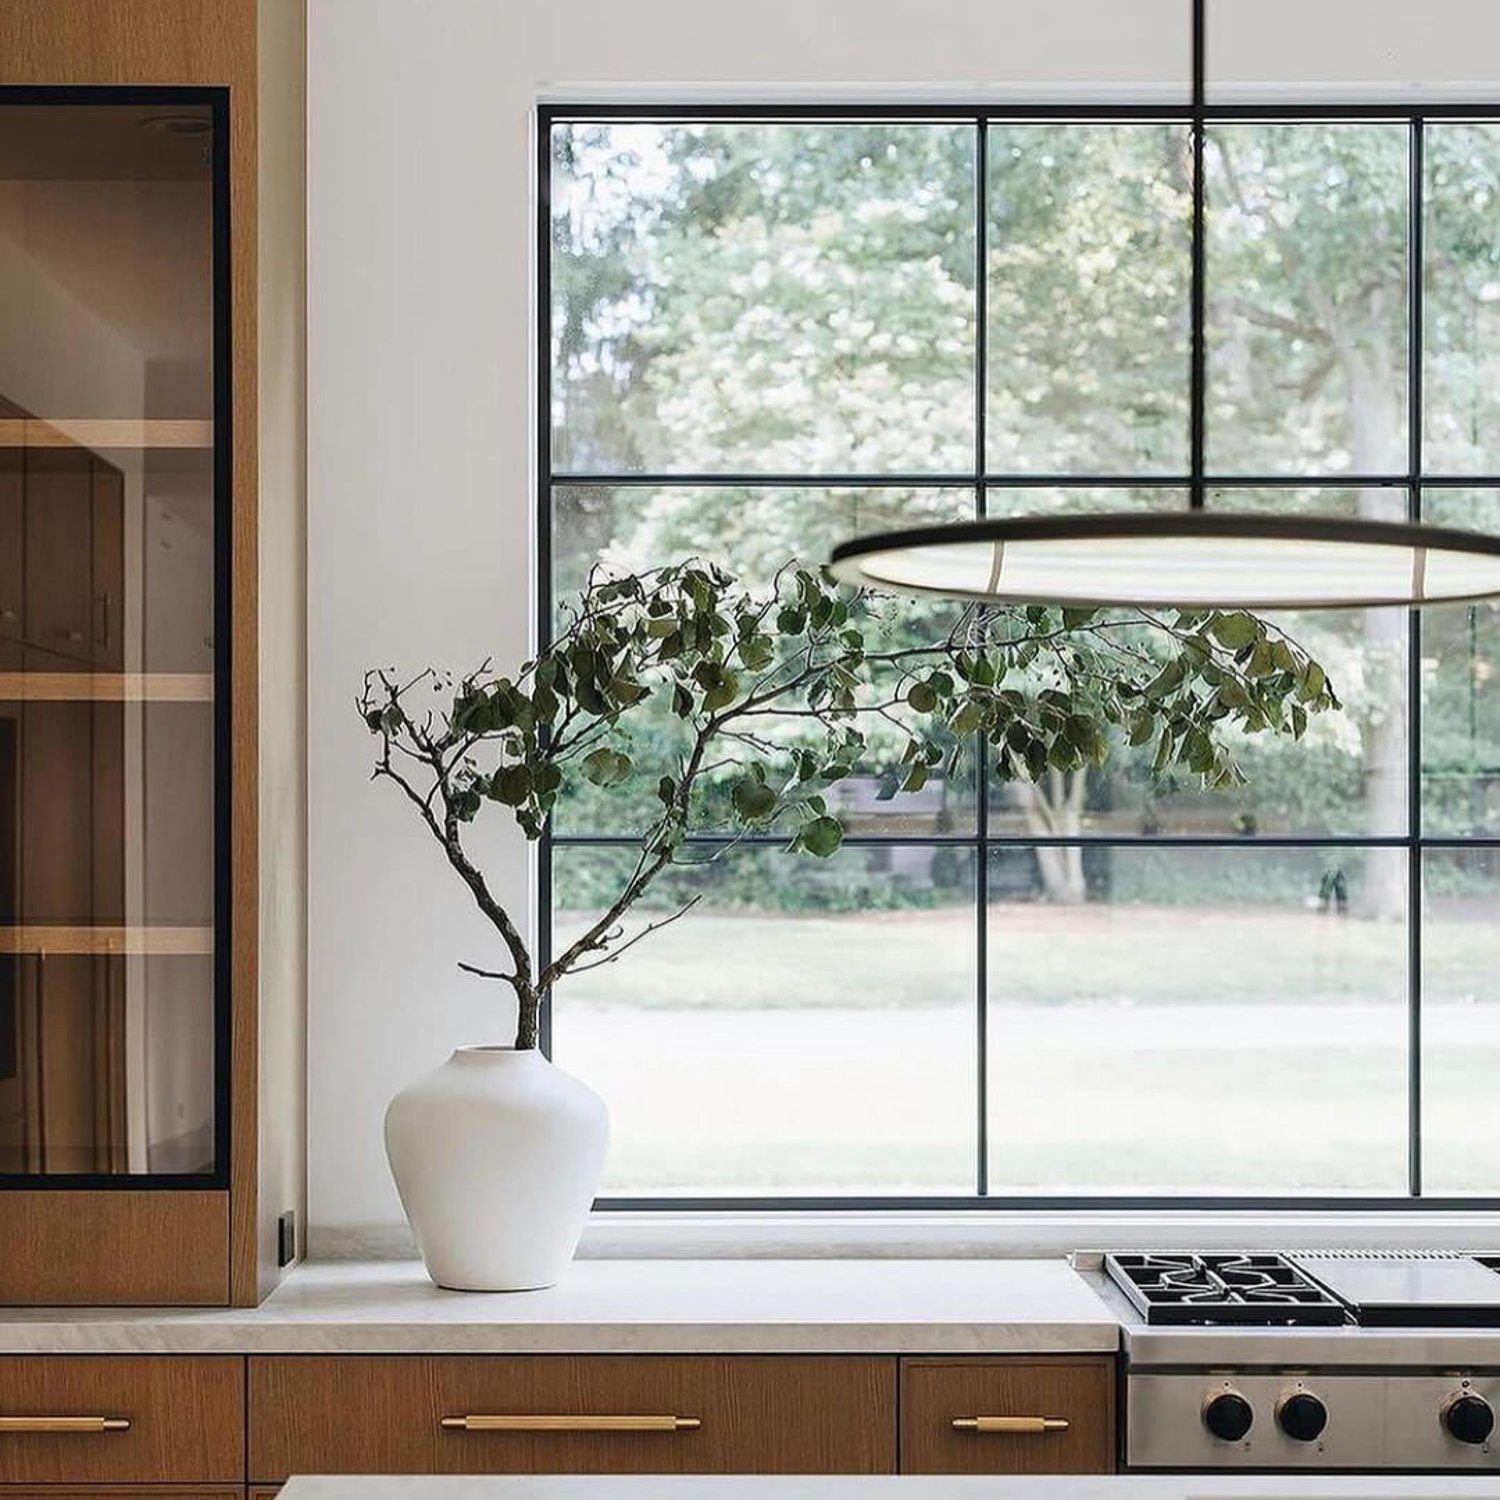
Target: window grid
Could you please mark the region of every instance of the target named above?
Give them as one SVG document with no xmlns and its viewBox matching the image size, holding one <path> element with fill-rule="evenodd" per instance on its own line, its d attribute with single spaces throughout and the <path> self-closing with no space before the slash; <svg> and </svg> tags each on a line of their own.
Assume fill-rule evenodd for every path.
<svg viewBox="0 0 1500 1500">
<path fill-rule="evenodd" d="M 554 607 L 552 565 L 553 492 L 557 487 L 960 488 L 972 490 L 975 515 L 985 516 L 989 488 L 1118 488 L 1185 493 L 1195 509 L 1214 488 L 1403 489 L 1410 520 L 1422 520 L 1422 490 L 1500 488 L 1500 473 L 1423 473 L 1423 232 L 1425 201 L 1425 126 L 1428 121 L 1492 121 L 1498 109 L 1492 104 L 1243 105 L 1213 107 L 1047 106 L 942 108 L 924 106 L 582 105 L 539 106 L 537 137 L 537 639 L 550 641 Z M 975 131 L 975 432 L 973 468 L 967 472 L 803 473 L 588 471 L 554 469 L 552 461 L 551 129 L 559 123 L 782 121 L 858 123 L 898 121 L 970 124 Z M 987 464 L 988 132 L 991 123 L 1187 122 L 1193 161 L 1189 351 L 1189 467 L 1187 473 L 1005 473 Z M 1205 467 L 1206 347 L 1204 144 L 1208 127 L 1233 122 L 1403 122 L 1408 131 L 1406 461 L 1403 471 L 1273 474 L 1211 472 Z M 1254 848 L 1406 849 L 1407 853 L 1407 1192 L 1405 1196 L 1202 1194 L 992 1194 L 989 1190 L 987 1039 L 989 855 L 993 850 L 1037 848 L 1239 848 L 1245 841 L 1230 836 L 1089 834 L 1041 837 L 990 833 L 987 746 L 978 744 L 974 832 L 967 834 L 847 835 L 850 847 L 949 846 L 973 851 L 976 871 L 976 992 L 975 1001 L 977 1152 L 974 1194 L 612 1197 L 598 1199 L 596 1208 L 622 1211 L 869 1209 L 1376 1211 L 1500 1209 L 1500 1196 L 1424 1196 L 1422 1180 L 1422 856 L 1429 850 L 1500 849 L 1500 835 L 1441 836 L 1424 834 L 1422 808 L 1421 616 L 1408 611 L 1406 832 L 1392 835 L 1258 836 Z M 538 842 L 537 869 L 539 967 L 551 960 L 552 856 L 554 848 L 631 846 L 632 835 L 553 833 L 549 828 Z M 780 847 L 784 836 L 694 834 L 690 843 Z M 551 996 L 541 1015 L 541 1048 L 552 1053 Z"/>
</svg>

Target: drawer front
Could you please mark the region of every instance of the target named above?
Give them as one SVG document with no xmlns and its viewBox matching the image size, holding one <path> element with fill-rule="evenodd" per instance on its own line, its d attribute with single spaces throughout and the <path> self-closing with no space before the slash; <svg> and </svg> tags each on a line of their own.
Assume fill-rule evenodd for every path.
<svg viewBox="0 0 1500 1500">
<path fill-rule="evenodd" d="M 0 1356 L 0 1485 L 243 1482 L 244 1473 L 244 1364 L 238 1357 L 146 1357 Z"/>
<path fill-rule="evenodd" d="M 174 1486 L 170 1488 L 131 1486 L 49 1486 L 45 1488 L 0 1486 L 0 1500 L 242 1500 L 243 1488 L 238 1486 Z"/>
<path fill-rule="evenodd" d="M 1113 1361 L 1107 1358 L 1063 1359 L 901 1360 L 901 1471 L 916 1473 L 995 1474 L 1106 1473 L 1115 1469 L 1115 1385 Z"/>
<path fill-rule="evenodd" d="M 642 1473 L 777 1472 L 890 1473 L 895 1467 L 895 1361 L 878 1358 L 729 1356 L 322 1357 L 290 1356 L 250 1360 L 250 1479 L 256 1483 L 281 1480 L 293 1473 Z"/>
</svg>

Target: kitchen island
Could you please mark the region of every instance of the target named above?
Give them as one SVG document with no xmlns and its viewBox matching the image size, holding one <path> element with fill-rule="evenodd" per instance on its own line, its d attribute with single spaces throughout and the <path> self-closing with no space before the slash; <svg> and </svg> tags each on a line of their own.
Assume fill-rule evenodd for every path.
<svg viewBox="0 0 1500 1500">
<path fill-rule="evenodd" d="M 605 1476 L 448 1478 L 306 1477 L 293 1479 L 281 1492 L 280 1500 L 751 1500 L 757 1496 L 770 1500 L 1500 1500 L 1500 1479 L 1444 1476 L 1222 1477 L 1211 1475 L 1134 1475 L 1102 1477 L 857 1477 L 753 1476 L 711 1477 Z"/>
</svg>

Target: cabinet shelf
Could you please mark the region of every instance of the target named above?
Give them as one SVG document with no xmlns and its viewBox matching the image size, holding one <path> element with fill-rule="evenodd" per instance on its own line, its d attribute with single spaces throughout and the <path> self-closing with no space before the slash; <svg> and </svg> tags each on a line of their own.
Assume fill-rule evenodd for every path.
<svg viewBox="0 0 1500 1500">
<path fill-rule="evenodd" d="M 210 926 L 27 925 L 23 926 L 0 926 L 0 955 L 95 956 L 143 955 L 148 956 L 209 956 L 214 952 L 214 929 Z"/>
<path fill-rule="evenodd" d="M 57 702 L 72 701 L 174 703 L 212 703 L 214 696 L 214 679 L 211 673 L 117 673 L 0 671 L 0 702 Z"/>
<path fill-rule="evenodd" d="M 58 418 L 48 420 L 26 417 L 0 418 L 0 448 L 57 449 L 66 448 L 142 450 L 146 449 L 213 450 L 214 423 L 207 419 L 120 419 Z"/>
</svg>

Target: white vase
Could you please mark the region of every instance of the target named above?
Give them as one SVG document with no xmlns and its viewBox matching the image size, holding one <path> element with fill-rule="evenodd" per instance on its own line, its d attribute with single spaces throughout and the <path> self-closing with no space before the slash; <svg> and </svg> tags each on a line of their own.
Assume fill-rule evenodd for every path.
<svg viewBox="0 0 1500 1500">
<path fill-rule="evenodd" d="M 532 1289 L 555 1284 L 572 1257 L 599 1181 L 608 1140 L 608 1113 L 598 1094 L 533 1051 L 491 1046 L 457 1049 L 443 1065 L 395 1096 L 385 1116 L 385 1143 L 393 1177 L 431 1279 L 440 1286 L 460 1290 L 491 1291 Z"/>
</svg>

